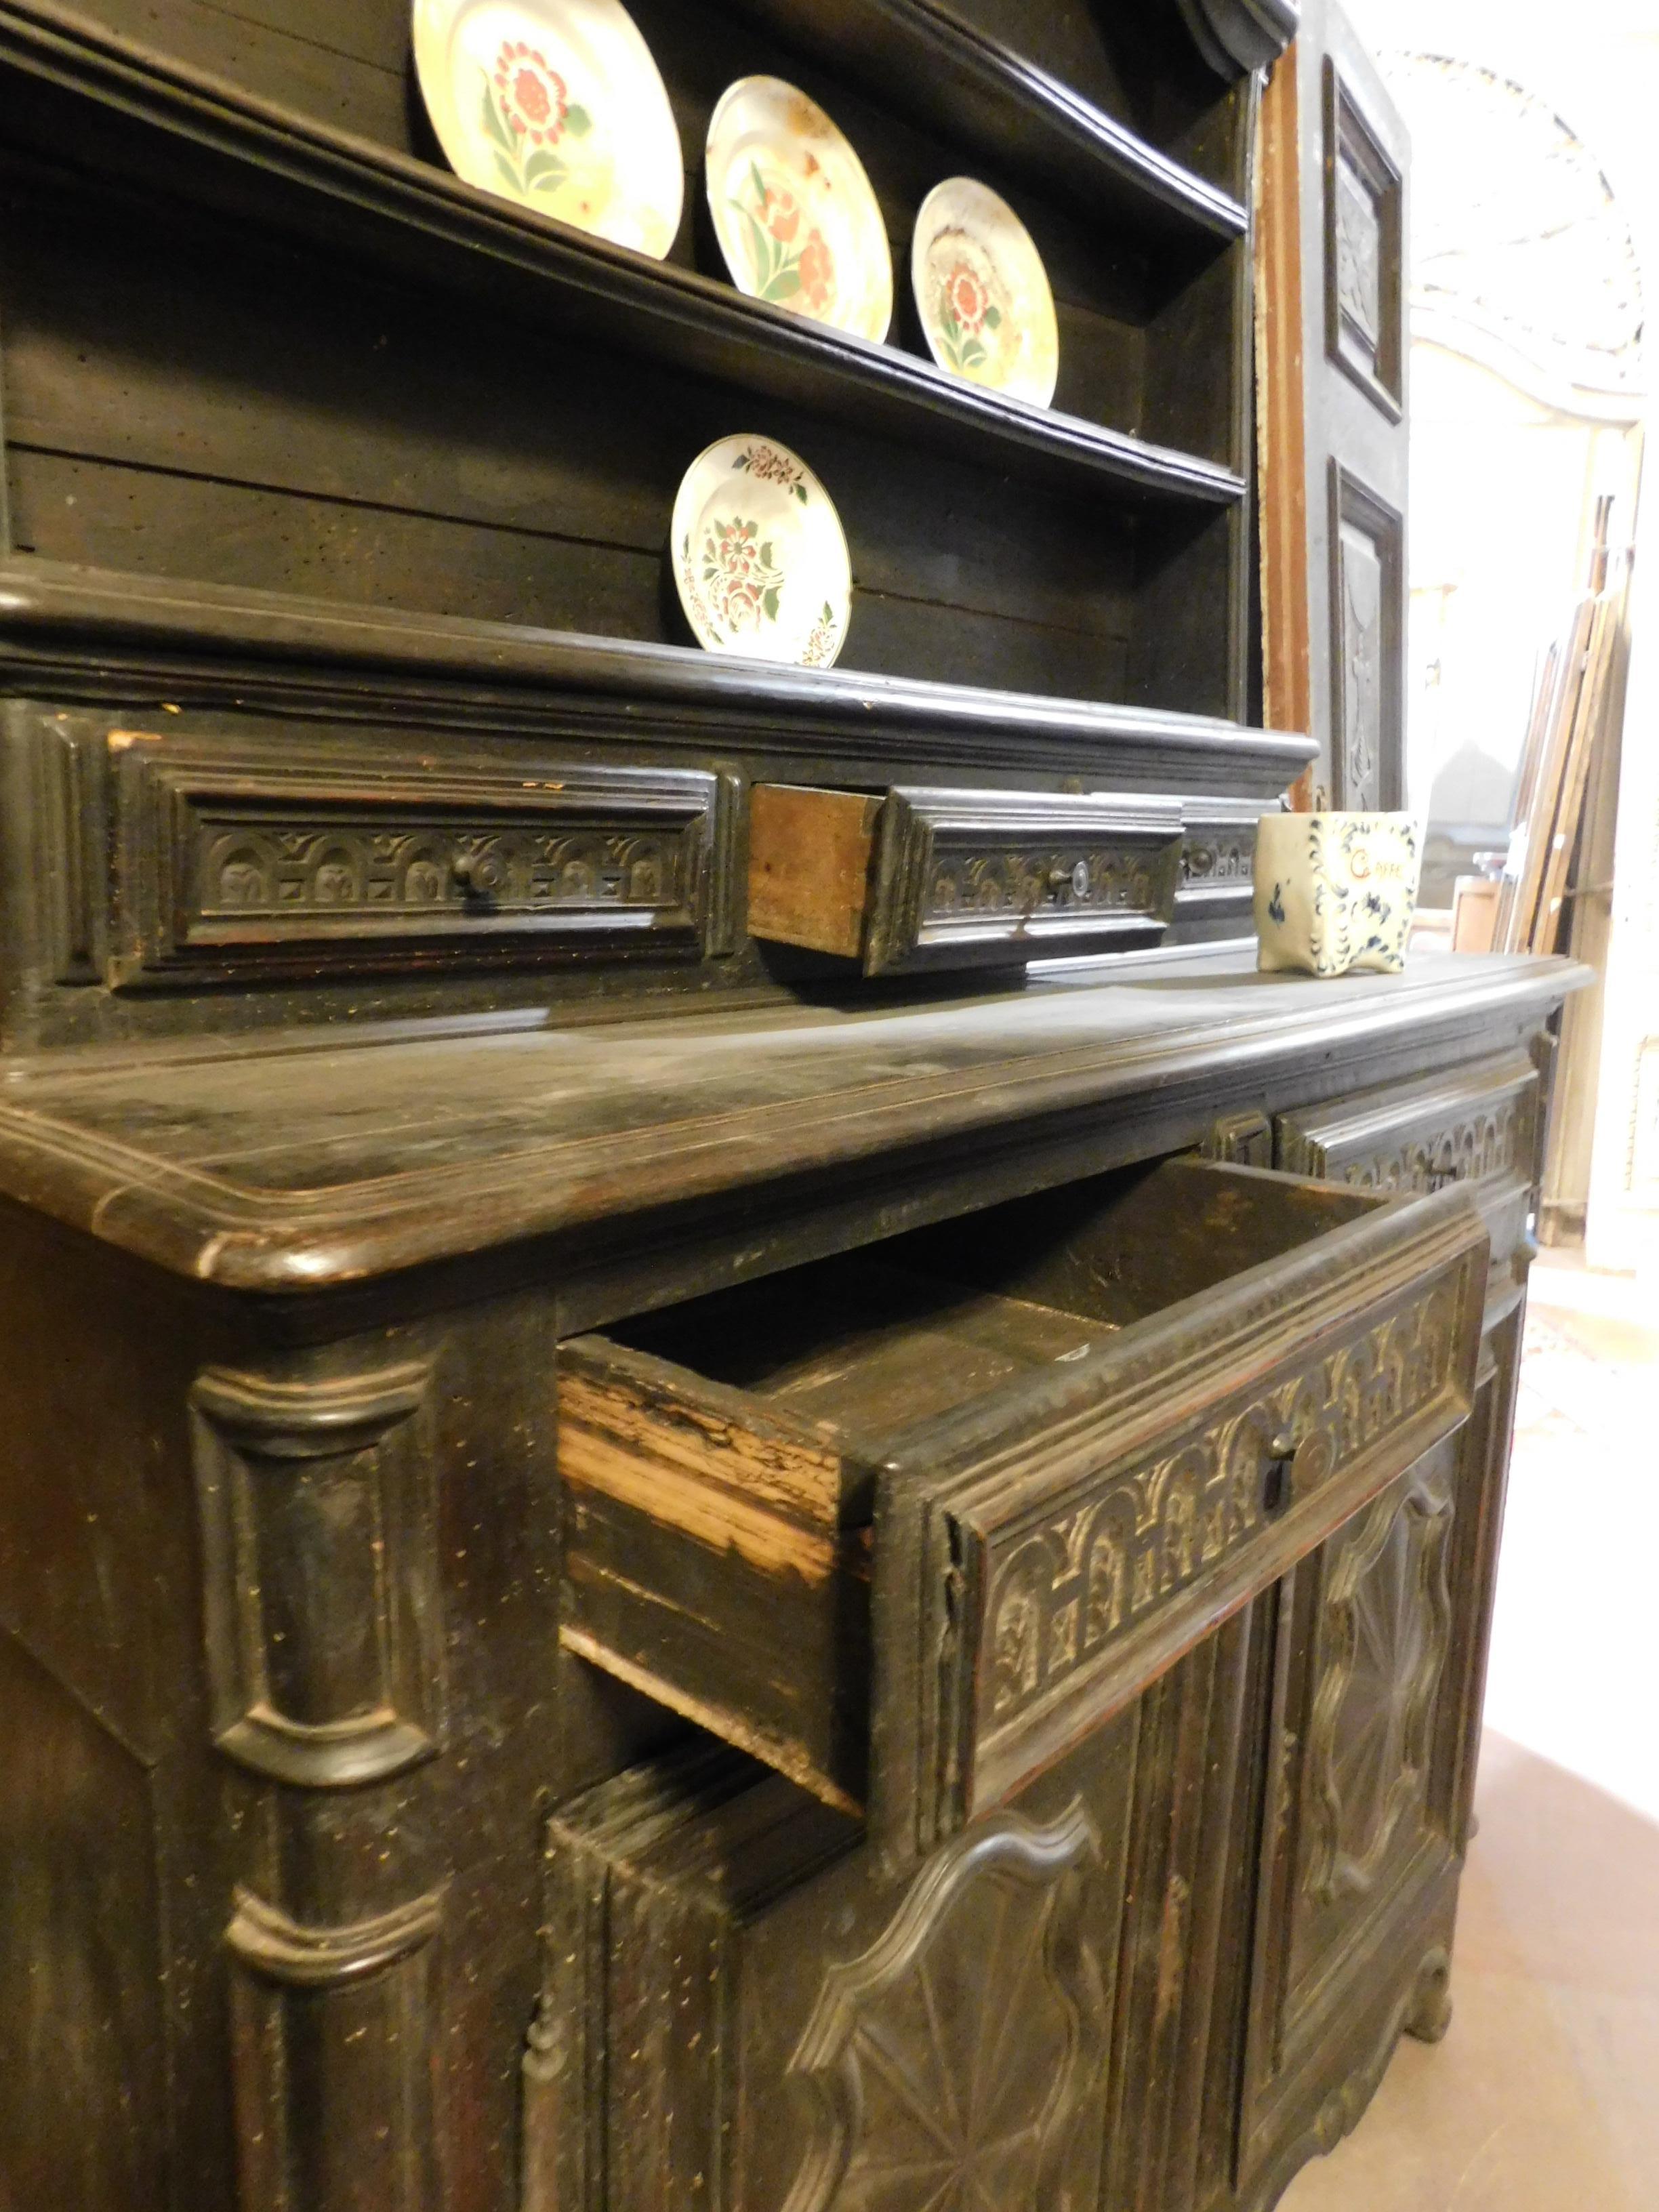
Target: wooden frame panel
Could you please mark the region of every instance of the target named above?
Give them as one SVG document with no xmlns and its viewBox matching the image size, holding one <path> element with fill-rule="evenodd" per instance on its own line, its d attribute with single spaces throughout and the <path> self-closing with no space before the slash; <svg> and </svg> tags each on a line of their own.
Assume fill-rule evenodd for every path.
<svg viewBox="0 0 1659 2212">
<path fill-rule="evenodd" d="M 1325 63 L 1325 289 L 1328 356 L 1392 422 L 1402 418 L 1405 391 L 1403 179 L 1334 59 Z"/>
<path fill-rule="evenodd" d="M 1404 708 L 1401 675 L 1406 617 L 1405 518 L 1334 457 L 1328 471 L 1329 581 L 1334 806 L 1338 811 L 1388 810 L 1400 805 L 1403 789 Z"/>
</svg>

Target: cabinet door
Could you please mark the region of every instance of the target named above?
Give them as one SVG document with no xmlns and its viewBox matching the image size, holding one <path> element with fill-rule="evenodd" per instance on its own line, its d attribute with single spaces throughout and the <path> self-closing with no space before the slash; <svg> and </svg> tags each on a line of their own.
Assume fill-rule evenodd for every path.
<svg viewBox="0 0 1659 2212">
<path fill-rule="evenodd" d="M 1352 26 L 1334 0 L 1309 0 L 1295 45 L 1274 70 L 1264 112 L 1259 265 L 1261 289 L 1262 584 L 1266 718 L 1270 726 L 1308 731 L 1322 749 L 1310 776 L 1315 808 L 1389 808 L 1403 804 L 1407 362 L 1404 249 L 1409 149 L 1405 127 Z"/>
<path fill-rule="evenodd" d="M 1245 2203 L 1269 2205 L 1299 2166 L 1352 2129 L 1373 2093 L 1401 2032 L 1437 2037 L 1450 2017 L 1447 1990 L 1457 1879 L 1467 1836 L 1520 1326 L 1514 1316 L 1487 1340 L 1471 1424 L 1424 1457 L 1351 1519 L 1279 1586 L 1241 2153 Z"/>
<path fill-rule="evenodd" d="M 671 2204 L 720 2212 L 917 2212 L 928 2204 L 1012 2212 L 1095 2212 L 1115 2077 L 1112 2022 L 1139 1727 L 1126 1714 L 1012 1808 L 956 1837 L 918 1869 L 888 1870 L 855 1823 L 741 1755 L 702 1741 L 610 1780 L 560 1811 L 549 1829 L 544 1988 L 525 2062 L 525 2212 L 654 2212 Z"/>
</svg>

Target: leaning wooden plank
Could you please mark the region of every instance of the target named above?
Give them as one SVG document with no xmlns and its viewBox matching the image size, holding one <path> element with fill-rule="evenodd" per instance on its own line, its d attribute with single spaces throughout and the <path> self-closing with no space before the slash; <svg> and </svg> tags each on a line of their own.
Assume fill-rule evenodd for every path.
<svg viewBox="0 0 1659 2212">
<path fill-rule="evenodd" d="M 1577 843 L 1590 765 L 1601 740 L 1605 718 L 1613 647 L 1620 621 L 1622 592 L 1607 592 L 1598 601 L 1584 684 L 1581 692 L 1560 801 L 1545 859 L 1544 880 L 1529 949 L 1538 953 L 1554 951 L 1570 871 Z"/>
<path fill-rule="evenodd" d="M 1516 893 L 1508 917 L 1504 951 L 1522 951 L 1529 947 L 1541 888 L 1544 864 L 1564 778 L 1566 757 L 1583 682 L 1595 602 L 1586 599 L 1577 606 L 1559 672 L 1536 784 L 1528 817 L 1517 825 L 1520 849 L 1515 865 Z"/>
<path fill-rule="evenodd" d="M 1560 669 L 1562 647 L 1560 641 L 1552 641 L 1539 671 L 1523 750 L 1516 778 L 1512 811 L 1513 823 L 1521 826 L 1530 820 L 1535 809 L 1538 779 Z M 1517 887 L 1516 879 L 1511 870 L 1511 859 L 1519 848 L 1511 838 L 1511 855 L 1506 859 L 1497 902 L 1491 950 L 1504 948 L 1508 942 Z"/>
</svg>

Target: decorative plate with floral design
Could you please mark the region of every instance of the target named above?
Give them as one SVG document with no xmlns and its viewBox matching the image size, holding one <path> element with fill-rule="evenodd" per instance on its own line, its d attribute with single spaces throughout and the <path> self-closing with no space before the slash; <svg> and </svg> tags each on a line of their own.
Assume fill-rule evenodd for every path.
<svg viewBox="0 0 1659 2212">
<path fill-rule="evenodd" d="M 833 665 L 845 640 L 851 601 L 850 560 L 839 516 L 820 482 L 798 455 L 775 441 L 753 434 L 724 438 L 699 455 L 683 479 L 672 516 L 672 546 L 678 595 L 695 636 L 706 649 L 811 668 Z"/>
<path fill-rule="evenodd" d="M 1058 331 L 1052 289 L 1034 240 L 1010 206 L 988 186 L 959 177 L 942 183 L 929 194 L 918 215 L 912 247 L 911 279 L 921 327 L 934 358 L 942 367 L 987 387 L 1047 407 L 1052 403 L 1058 377 Z"/>
<path fill-rule="evenodd" d="M 872 342 L 883 342 L 890 325 L 893 301 L 892 255 L 878 203 L 859 157 L 830 118 L 805 94 L 775 77 L 743 78 L 726 89 L 711 118 L 707 141 L 706 186 L 714 229 L 732 280 L 741 291 Z"/>
<path fill-rule="evenodd" d="M 421 89 L 444 154 L 462 179 L 592 234 L 661 260 L 669 252 L 680 223 L 684 192 L 684 153 L 662 80 L 645 41 L 619 0 L 414 0 L 413 45 Z"/>
</svg>

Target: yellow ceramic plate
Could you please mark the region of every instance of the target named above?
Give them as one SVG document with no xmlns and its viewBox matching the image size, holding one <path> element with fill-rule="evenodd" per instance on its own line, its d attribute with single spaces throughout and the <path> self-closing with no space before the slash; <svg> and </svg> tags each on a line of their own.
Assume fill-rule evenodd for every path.
<svg viewBox="0 0 1659 2212">
<path fill-rule="evenodd" d="M 744 293 L 874 343 L 886 338 L 894 299 L 891 251 L 873 191 L 855 152 L 830 118 L 805 94 L 776 77 L 743 78 L 726 89 L 710 121 L 706 153 L 706 189 L 715 232 L 733 283 Z"/>
<path fill-rule="evenodd" d="M 667 256 L 680 223 L 684 187 L 683 150 L 660 75 L 639 30 L 617 0 L 414 0 L 413 46 L 420 85 L 438 139 L 453 169 L 466 181 L 577 228 L 659 259 Z"/>
<path fill-rule="evenodd" d="M 850 561 L 839 517 L 822 483 L 798 455 L 772 439 L 744 434 L 721 440 L 697 457 L 683 480 L 674 509 L 671 543 L 681 603 L 694 634 L 706 649 L 757 659 L 821 668 L 834 665 L 845 639 L 851 599 Z"/>
<path fill-rule="evenodd" d="M 935 360 L 945 368 L 984 386 L 1047 407 L 1053 400 L 1058 378 L 1058 331 L 1052 290 L 1035 242 L 1011 207 L 989 188 L 970 179 L 947 179 L 930 192 L 918 216 L 912 248 L 912 283 L 922 330 Z"/>
</svg>

